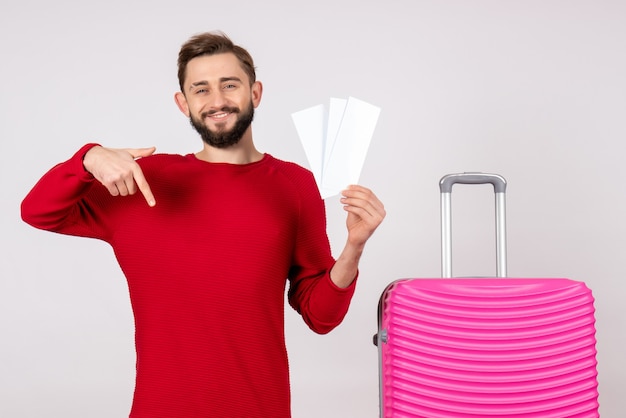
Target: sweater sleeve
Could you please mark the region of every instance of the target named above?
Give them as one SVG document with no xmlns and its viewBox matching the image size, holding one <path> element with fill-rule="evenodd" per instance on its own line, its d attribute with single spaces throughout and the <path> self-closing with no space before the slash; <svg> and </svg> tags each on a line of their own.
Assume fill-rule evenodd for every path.
<svg viewBox="0 0 626 418">
<path fill-rule="evenodd" d="M 48 171 L 35 185 L 21 203 L 21 216 L 23 221 L 36 228 L 71 235 L 75 235 L 96 238 L 103 238 L 98 222 L 94 215 L 93 206 L 84 198 L 97 182 L 92 175 L 83 168 L 83 158 L 87 151 L 98 144 L 87 144 L 82 147 L 68 160 L 58 164 Z"/>
<path fill-rule="evenodd" d="M 290 286 L 288 294 L 290 305 L 301 314 L 305 322 L 314 332 L 322 334 L 328 333 L 342 322 L 348 310 L 356 285 L 356 279 L 348 288 L 340 288 L 333 283 L 330 277 L 330 273 L 335 261 L 332 256 L 326 230 L 326 217 L 324 205 L 312 176 L 300 188 L 302 195 L 301 213 L 298 228 L 294 260 L 290 273 Z"/>
</svg>

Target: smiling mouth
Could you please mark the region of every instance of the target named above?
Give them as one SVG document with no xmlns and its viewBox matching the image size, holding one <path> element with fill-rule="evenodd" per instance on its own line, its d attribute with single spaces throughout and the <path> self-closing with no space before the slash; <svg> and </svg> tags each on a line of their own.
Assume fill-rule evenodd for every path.
<svg viewBox="0 0 626 418">
<path fill-rule="evenodd" d="M 221 109 L 216 111 L 212 111 L 204 112 L 202 115 L 203 119 L 207 119 L 207 118 L 215 121 L 219 121 L 223 120 L 227 118 L 232 114 L 233 114 L 237 113 L 237 109 L 229 108 L 223 108 Z"/>
<path fill-rule="evenodd" d="M 207 118 L 217 121 L 223 120 L 224 119 L 228 117 L 231 113 L 227 113 L 219 112 L 221 113 L 210 114 L 212 115 L 207 115 Z"/>
</svg>

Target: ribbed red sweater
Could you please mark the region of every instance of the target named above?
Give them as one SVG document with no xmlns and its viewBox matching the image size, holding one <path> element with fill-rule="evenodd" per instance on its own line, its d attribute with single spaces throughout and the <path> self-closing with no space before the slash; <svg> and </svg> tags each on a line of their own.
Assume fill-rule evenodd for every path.
<svg viewBox="0 0 626 418">
<path fill-rule="evenodd" d="M 82 147 L 70 160 L 53 167 L 35 186 L 22 203 L 22 217 L 28 223 L 38 228 L 66 234 L 102 239 L 110 244 L 127 279 L 135 319 L 137 362 L 135 393 L 130 418 L 289 418 L 290 414 L 288 362 L 284 338 L 284 291 L 289 278 L 289 302 L 315 332 L 326 333 L 339 324 L 347 311 L 355 286 L 340 290 L 330 280 L 329 271 L 334 262 L 327 237 L 324 206 L 310 172 L 294 164 L 281 161 L 267 154 L 258 162 L 242 165 L 203 162 L 192 155 L 156 155 L 138 160 L 158 203 L 151 209 L 140 193 L 125 197 L 114 197 L 82 167 L 82 157 L 93 144 Z"/>
</svg>

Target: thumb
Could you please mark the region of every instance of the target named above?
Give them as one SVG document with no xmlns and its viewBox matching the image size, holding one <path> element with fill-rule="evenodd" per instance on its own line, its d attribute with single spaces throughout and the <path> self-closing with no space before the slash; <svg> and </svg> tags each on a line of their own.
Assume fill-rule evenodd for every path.
<svg viewBox="0 0 626 418">
<path fill-rule="evenodd" d="M 134 159 L 138 158 L 145 157 L 152 155 L 155 151 L 156 147 L 152 146 L 154 147 L 142 148 L 126 149 L 127 152 L 131 154 L 131 155 Z"/>
</svg>

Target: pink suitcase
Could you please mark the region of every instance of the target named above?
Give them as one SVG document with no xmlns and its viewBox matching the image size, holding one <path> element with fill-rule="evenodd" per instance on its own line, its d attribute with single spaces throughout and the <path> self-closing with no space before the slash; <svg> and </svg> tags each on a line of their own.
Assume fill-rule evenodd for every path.
<svg viewBox="0 0 626 418">
<path fill-rule="evenodd" d="M 506 278 L 505 196 L 506 182 L 500 175 L 475 173 L 445 175 L 441 180 L 442 278 L 426 279 L 402 279 L 391 283 L 381 295 L 379 306 L 379 327 L 374 339 L 379 351 L 380 381 L 380 416 L 384 418 L 471 418 L 494 417 L 539 418 L 567 418 L 598 417 L 595 326 L 593 296 L 584 283 L 566 279 L 530 278 L 522 279 Z M 454 183 L 475 184 L 493 183 L 496 199 L 496 228 L 497 278 L 452 278 L 451 243 L 451 190 Z"/>
</svg>

